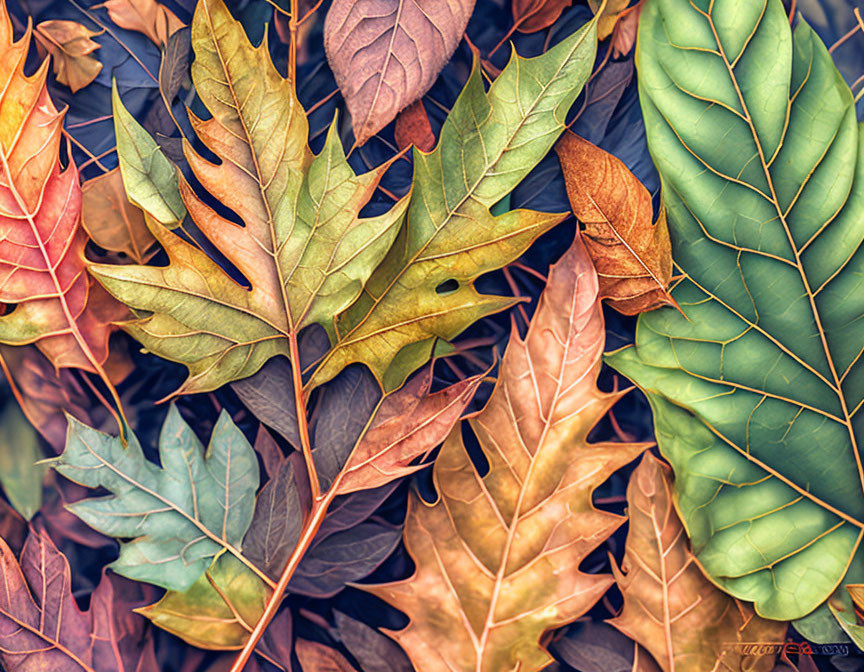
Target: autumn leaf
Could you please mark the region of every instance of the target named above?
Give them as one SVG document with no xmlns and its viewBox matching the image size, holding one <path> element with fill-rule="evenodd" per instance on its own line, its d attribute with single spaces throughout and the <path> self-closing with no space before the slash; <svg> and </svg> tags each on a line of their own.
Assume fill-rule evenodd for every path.
<svg viewBox="0 0 864 672">
<path fill-rule="evenodd" d="M 55 74 L 59 82 L 69 87 L 73 93 L 90 84 L 97 77 L 103 66 L 93 54 L 101 46 L 91 38 L 98 35 L 100 31 L 92 31 L 78 22 L 66 20 L 50 20 L 38 23 L 35 32 L 36 42 L 51 55 Z"/>
<path fill-rule="evenodd" d="M 430 152 L 436 144 L 436 139 L 432 130 L 428 115 L 420 99 L 411 104 L 399 113 L 396 119 L 394 134 L 397 145 L 401 151 L 413 145 L 425 152 Z"/>
<path fill-rule="evenodd" d="M 598 29 L 597 27 L 599 41 L 605 39 L 611 35 L 619 19 L 627 8 L 629 4 L 630 0 L 606 0 L 604 6 L 604 0 L 588 0 L 589 5 L 594 13 L 599 14 Z"/>
<path fill-rule="evenodd" d="M 295 652 L 301 665 L 303 672 L 354 672 L 354 668 L 341 653 L 331 648 L 310 640 L 298 639 L 295 644 Z"/>
<path fill-rule="evenodd" d="M 192 374 L 178 393 L 206 391 L 255 373 L 270 357 L 280 354 L 294 358 L 298 331 L 314 323 L 327 324 L 354 300 L 396 236 L 407 202 L 403 200 L 382 215 L 362 219 L 359 215 L 389 163 L 357 177 L 348 163 L 333 125 L 322 152 L 314 157 L 307 145 L 308 123 L 291 81 L 282 78 L 270 61 L 266 44 L 253 48 L 239 23 L 233 19 L 222 0 L 208 0 L 198 4 L 191 31 L 196 57 L 191 74 L 199 97 L 214 116 L 206 121 L 190 116 L 198 135 L 223 161 L 213 165 L 186 144 L 186 156 L 196 177 L 210 193 L 241 216 L 243 227 L 224 219 L 181 179 L 180 188 L 185 205 L 197 225 L 251 283 L 251 290 L 241 286 L 200 250 L 159 226 L 150 227 L 170 258 L 168 267 L 94 265 L 90 268 L 110 291 L 137 310 L 154 313 L 128 330 L 153 353 L 186 364 Z M 136 151 L 135 156 L 149 156 L 152 150 Z"/>
<path fill-rule="evenodd" d="M 601 392 L 596 385 L 605 338 L 596 274 L 579 238 L 550 272 L 549 279 L 524 341 L 514 330 L 501 366 L 496 386 L 484 411 L 468 422 L 488 463 L 488 474 L 480 477 L 463 443 L 463 427 L 456 427 L 445 442 L 432 470 L 439 499 L 431 505 L 411 495 L 404 540 L 417 568 L 409 579 L 364 588 L 408 614 L 411 623 L 404 629 L 390 634 L 406 650 L 418 672 L 457 671 L 541 670 L 553 660 L 539 643 L 544 632 L 571 622 L 588 610 L 613 583 L 609 575 L 581 573 L 579 564 L 624 521 L 621 517 L 593 507 L 592 492 L 616 470 L 638 456 L 648 444 L 588 443 L 588 433 L 622 394 Z"/>
<path fill-rule="evenodd" d="M 553 24 L 559 17 L 564 10 L 572 4 L 572 0 L 513 0 L 512 7 L 513 18 L 516 29 L 521 32 L 530 33 L 542 30 Z"/>
<path fill-rule="evenodd" d="M 119 167 L 85 182 L 82 186 L 82 202 L 81 223 L 93 242 L 108 251 L 122 253 L 137 263 L 143 263 L 153 256 L 155 249 L 155 240 L 149 231 L 142 211 L 129 202 L 125 189 Z"/>
<path fill-rule="evenodd" d="M 0 342 L 10 345 L 36 344 L 56 367 L 74 367 L 99 374 L 110 387 L 110 382 L 102 367 L 108 355 L 108 340 L 113 321 L 123 319 L 126 309 L 112 299 L 87 275 L 83 253 L 87 238 L 79 223 L 81 196 L 77 170 L 72 162 L 62 170 L 59 158 L 62 135 L 63 114 L 58 112 L 49 97 L 45 83 L 48 63 L 44 62 L 31 77 L 24 74 L 30 31 L 15 43 L 5 3 L 0 3 L 0 73 L 4 94 L 0 102 L 0 229 L 3 235 L 0 245 L 0 302 L 15 305 L 15 310 L 0 317 Z"/>
<path fill-rule="evenodd" d="M 442 128 L 437 147 L 430 154 L 414 151 L 414 180 L 406 224 L 389 254 L 370 279 L 362 296 L 336 321 L 334 345 L 312 377 L 310 387 L 324 382 L 353 362 L 368 365 L 385 390 L 396 389 L 415 370 L 476 320 L 511 306 L 519 299 L 478 293 L 474 280 L 517 259 L 538 236 L 562 220 L 561 215 L 514 209 L 494 216 L 489 209 L 503 200 L 546 154 L 564 129 L 564 117 L 590 74 L 596 49 L 595 21 L 591 21 L 537 58 L 523 59 L 516 54 L 486 92 L 477 58 L 470 76 Z"/>
<path fill-rule="evenodd" d="M 583 233 L 586 247 L 598 272 L 601 298 L 608 299 L 613 307 L 623 314 L 632 315 L 673 303 L 667 290 L 672 276 L 671 244 L 663 208 L 656 222 L 652 224 L 652 200 L 647 190 L 619 159 L 572 133 L 567 132 L 555 146 L 563 169 L 568 194 L 574 214 L 585 227 Z"/>
<path fill-rule="evenodd" d="M 673 507 L 671 468 L 647 452 L 629 480 L 627 493 L 629 528 L 622 568 L 612 567 L 624 600 L 623 611 L 609 623 L 650 651 L 665 672 L 702 672 L 706 670 L 749 670 L 753 672 L 771 672 L 776 654 L 749 655 L 742 652 L 741 644 L 756 642 L 773 643 L 785 641 L 788 623 L 758 618 L 750 607 L 723 593 L 704 577 L 689 546 L 686 532 Z"/>
<path fill-rule="evenodd" d="M 146 459 L 134 435 L 130 435 L 126 447 L 117 439 L 70 418 L 66 447 L 62 455 L 50 461 L 53 467 L 66 478 L 91 488 L 105 487 L 113 496 L 78 501 L 68 508 L 90 526 L 107 535 L 132 540 L 120 542 L 120 557 L 109 566 L 118 574 L 174 590 L 186 590 L 196 582 L 219 553 L 226 551 L 258 573 L 267 582 L 266 576 L 241 554 L 241 543 L 252 519 L 255 492 L 258 486 L 258 464 L 252 448 L 227 414 L 223 412 L 213 431 L 207 452 L 173 405 L 163 425 L 160 437 L 160 467 Z"/>
<path fill-rule="evenodd" d="M 328 11 L 324 29 L 324 43 L 327 57 L 351 115 L 356 144 L 361 145 L 392 121 L 400 111 L 421 98 L 429 89 L 458 46 L 474 7 L 474 0 L 335 0 Z"/>
<path fill-rule="evenodd" d="M 158 46 L 166 44 L 169 36 L 185 25 L 169 8 L 153 0 L 108 0 L 92 8 L 103 8 L 107 10 L 112 21 L 122 28 L 143 33 Z"/>
</svg>

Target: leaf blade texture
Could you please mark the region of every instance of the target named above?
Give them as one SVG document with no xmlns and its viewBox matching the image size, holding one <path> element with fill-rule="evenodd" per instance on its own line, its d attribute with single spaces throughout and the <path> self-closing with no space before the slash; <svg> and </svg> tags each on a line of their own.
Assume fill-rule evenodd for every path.
<svg viewBox="0 0 864 672">
<path fill-rule="evenodd" d="M 404 541 L 418 569 L 410 579 L 365 588 L 406 613 L 411 620 L 406 629 L 390 634 L 404 648 L 419 672 L 520 669 L 540 670 L 553 660 L 539 643 L 544 631 L 567 624 L 589 609 L 612 584 L 611 576 L 579 572 L 580 562 L 624 521 L 622 517 L 593 508 L 590 493 L 616 469 L 636 458 L 648 444 L 588 444 L 588 432 L 621 395 L 602 392 L 595 385 L 605 338 L 596 274 L 579 239 L 550 271 L 549 282 L 524 340 L 514 331 L 503 360 L 495 388 L 484 411 L 468 421 L 489 464 L 489 472 L 481 478 L 464 447 L 461 426 L 452 431 L 432 468 L 439 499 L 431 505 L 411 495 Z"/>
<path fill-rule="evenodd" d="M 431 87 L 460 42 L 474 7 L 474 0 L 434 0 L 423 2 L 415 0 L 335 0 L 328 11 L 324 31 L 324 42 L 328 60 L 351 115 L 356 143 L 361 145 L 392 121 L 402 110 L 422 97 Z"/>
<path fill-rule="evenodd" d="M 864 503 L 857 414 L 863 392 L 859 354 L 864 341 L 857 319 L 864 311 L 856 279 L 862 264 L 861 223 L 864 210 L 864 165 L 860 131 L 850 93 L 821 41 L 803 20 L 792 32 L 780 2 L 757 2 L 735 17 L 724 4 L 708 12 L 678 2 L 646 4 L 640 19 L 637 57 L 649 148 L 660 172 L 676 262 L 685 276 L 672 292 L 684 315 L 665 309 L 639 316 L 635 349 L 622 350 L 609 361 L 649 394 L 659 446 L 675 470 L 679 507 L 698 561 L 714 582 L 738 598 L 755 602 L 756 613 L 780 620 L 802 618 L 823 603 L 847 574 L 860 575 Z M 694 61 L 705 76 L 701 84 L 693 80 Z M 710 99 L 718 103 L 698 122 Z"/>
<path fill-rule="evenodd" d="M 86 487 L 104 487 L 113 494 L 106 497 L 81 500 L 69 506 L 70 510 L 89 525 L 106 535 L 132 540 L 121 542 L 120 557 L 109 566 L 118 574 L 173 590 L 185 591 L 198 580 L 217 555 L 226 550 L 243 562 L 240 547 L 251 522 L 259 477 L 257 460 L 251 446 L 224 411 L 215 425 L 207 452 L 173 405 L 160 433 L 160 467 L 147 460 L 133 436 L 125 448 L 121 441 L 70 418 L 66 449 L 50 463 L 62 475 Z"/>
</svg>

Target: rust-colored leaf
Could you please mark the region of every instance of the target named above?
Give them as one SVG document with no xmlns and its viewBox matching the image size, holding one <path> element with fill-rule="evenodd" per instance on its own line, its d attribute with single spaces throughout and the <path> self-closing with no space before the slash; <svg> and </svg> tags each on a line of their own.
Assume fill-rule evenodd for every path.
<svg viewBox="0 0 864 672">
<path fill-rule="evenodd" d="M 572 4 L 572 0 L 513 0 L 512 9 L 514 22 L 519 32 L 530 33 L 545 29 L 554 23 L 565 9 Z"/>
<path fill-rule="evenodd" d="M 453 429 L 436 460 L 433 473 L 439 499 L 431 506 L 414 494 L 410 500 L 405 532 L 405 543 L 417 567 L 414 575 L 405 580 L 366 588 L 410 616 L 409 626 L 391 634 L 408 654 L 418 672 L 497 672 L 516 669 L 527 672 L 544 669 L 553 659 L 539 643 L 545 632 L 573 621 L 588 610 L 613 583 L 611 575 L 581 573 L 578 565 L 624 521 L 621 517 L 594 508 L 591 493 L 617 469 L 636 458 L 647 444 L 587 442 L 588 433 L 622 394 L 601 392 L 596 385 L 605 340 L 596 273 L 579 238 L 550 272 L 549 280 L 524 341 L 514 331 L 501 366 L 496 386 L 485 409 L 469 422 L 490 468 L 481 478 L 463 443 L 463 425 Z"/>
<path fill-rule="evenodd" d="M 128 201 L 119 167 L 85 182 L 82 186 L 82 225 L 93 241 L 102 248 L 112 252 L 124 253 L 137 263 L 144 263 L 151 258 L 154 252 L 155 241 L 147 226 L 144 213 Z"/>
<path fill-rule="evenodd" d="M 649 651 L 665 672 L 703 672 L 707 670 L 760 672 L 773 670 L 775 655 L 747 656 L 737 645 L 744 643 L 773 643 L 785 641 L 787 623 L 758 618 L 751 608 L 720 591 L 703 576 L 689 547 L 686 534 L 673 506 L 671 469 L 648 452 L 630 478 L 627 493 L 630 522 L 622 571 L 613 566 L 618 585 L 624 597 L 622 614 L 609 622 Z"/>
<path fill-rule="evenodd" d="M 69 87 L 73 93 L 90 84 L 102 70 L 102 65 L 92 54 L 101 46 L 90 38 L 100 34 L 99 31 L 92 31 L 81 24 L 70 20 L 50 20 L 39 23 L 36 27 L 35 35 L 39 44 L 52 56 L 54 71 L 58 82 Z"/>
<path fill-rule="evenodd" d="M 615 27 L 612 41 L 613 55 L 617 57 L 629 54 L 635 43 L 639 19 L 645 2 L 641 0 L 638 4 L 623 12 Z"/>
<path fill-rule="evenodd" d="M 107 357 L 111 322 L 122 318 L 127 310 L 94 282 L 86 272 L 83 251 L 87 236 L 79 224 L 81 194 L 76 167 L 71 163 L 63 170 L 59 159 L 63 118 L 49 98 L 46 83 L 48 62 L 44 61 L 33 76 L 24 75 L 24 67 L 30 36 L 30 30 L 16 43 L 5 4 L 0 3 L 0 80 L 4 94 L 0 100 L 0 295 L 0 303 L 15 304 L 15 310 L 0 318 L 0 342 L 12 345 L 35 343 L 56 367 L 75 367 L 105 375 L 102 366 Z"/>
<path fill-rule="evenodd" d="M 103 8 L 107 10 L 112 21 L 122 28 L 143 33 L 158 46 L 166 44 L 169 36 L 185 25 L 170 9 L 154 0 L 108 0 L 92 8 Z"/>
<path fill-rule="evenodd" d="M 425 152 L 429 152 L 434 148 L 436 141 L 426 110 L 421 100 L 417 100 L 400 112 L 396 119 L 394 136 L 399 150 L 404 150 L 413 145 Z"/>
<path fill-rule="evenodd" d="M 613 307 L 623 314 L 632 315 L 672 303 L 667 290 L 672 274 L 671 246 L 664 210 L 652 226 L 652 201 L 647 190 L 619 159 L 568 131 L 555 146 L 563 168 L 567 191 L 574 214 L 584 226 L 584 241 L 598 272 L 601 298 L 608 299 Z"/>
<path fill-rule="evenodd" d="M 427 92 L 459 44 L 473 9 L 474 0 L 335 0 L 328 11 L 324 31 L 325 50 L 337 83 L 350 112 L 357 145 L 362 144 L 394 119 L 399 112 Z"/>
<path fill-rule="evenodd" d="M 303 672 L 356 672 L 342 654 L 333 649 L 313 641 L 298 639 L 295 645 L 295 652 L 301 665 Z"/>
</svg>

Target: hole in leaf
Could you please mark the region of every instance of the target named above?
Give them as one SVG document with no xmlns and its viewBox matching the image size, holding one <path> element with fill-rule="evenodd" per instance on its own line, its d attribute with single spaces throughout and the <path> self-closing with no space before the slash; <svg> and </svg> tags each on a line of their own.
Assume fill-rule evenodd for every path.
<svg viewBox="0 0 864 672">
<path fill-rule="evenodd" d="M 450 279 L 444 282 L 443 282 L 436 287 L 436 293 L 440 295 L 445 295 L 453 293 L 459 289 L 459 282 L 455 279 Z"/>
</svg>

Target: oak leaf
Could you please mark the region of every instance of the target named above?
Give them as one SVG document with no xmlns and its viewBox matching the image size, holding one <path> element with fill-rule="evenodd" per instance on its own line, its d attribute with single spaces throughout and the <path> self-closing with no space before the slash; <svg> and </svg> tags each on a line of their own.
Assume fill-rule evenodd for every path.
<svg viewBox="0 0 864 672">
<path fill-rule="evenodd" d="M 143 33 L 158 46 L 166 45 L 169 36 L 185 25 L 170 9 L 154 0 L 108 0 L 92 8 L 103 8 L 107 10 L 112 21 L 122 28 Z"/>
<path fill-rule="evenodd" d="M 93 54 L 101 46 L 91 39 L 101 33 L 97 31 L 91 31 L 80 23 L 69 20 L 49 20 L 38 23 L 35 32 L 36 42 L 49 53 L 53 60 L 53 66 L 57 81 L 69 87 L 73 93 L 90 84 L 98 75 L 102 69 L 102 65 Z"/>
<path fill-rule="evenodd" d="M 421 98 L 431 87 L 459 44 L 473 10 L 475 0 L 335 0 L 328 11 L 324 29 L 324 43 L 327 56 L 339 87 L 351 115 L 356 143 L 361 145 L 392 121 L 400 111 Z"/>
<path fill-rule="evenodd" d="M 648 444 L 587 442 L 589 432 L 623 393 L 603 393 L 596 385 L 605 338 L 596 274 L 579 238 L 550 272 L 549 280 L 524 340 L 514 331 L 501 365 L 496 386 L 484 411 L 468 421 L 489 466 L 485 477 L 479 474 L 463 442 L 463 426 L 454 427 L 432 468 L 439 499 L 431 505 L 411 495 L 404 538 L 417 570 L 406 580 L 364 588 L 406 613 L 411 621 L 405 629 L 390 634 L 404 648 L 419 672 L 541 670 L 553 660 L 539 642 L 545 632 L 573 621 L 588 610 L 612 584 L 612 576 L 581 573 L 579 564 L 620 526 L 624 518 L 594 508 L 591 493 L 616 470 L 636 458 Z"/>
<path fill-rule="evenodd" d="M 752 656 L 743 652 L 741 645 L 754 642 L 771 643 L 784 642 L 788 623 L 761 619 L 746 605 L 720 591 L 703 575 L 689 546 L 686 533 L 673 505 L 671 468 L 647 452 L 629 480 L 627 492 L 629 527 L 622 568 L 612 567 L 624 600 L 622 612 L 609 622 L 649 651 L 665 672 L 702 672 L 706 670 L 749 670 L 753 672 L 771 672 L 776 654 Z"/>
<path fill-rule="evenodd" d="M 92 241 L 107 251 L 123 253 L 137 263 L 143 263 L 153 256 L 155 249 L 155 239 L 149 231 L 142 211 L 131 203 L 127 197 L 119 167 L 85 182 L 82 186 L 82 205 L 81 222 Z"/>
<path fill-rule="evenodd" d="M 63 113 L 58 113 L 48 94 L 46 83 L 48 61 L 44 62 L 32 76 L 25 75 L 24 68 L 30 36 L 30 30 L 15 43 L 5 3 L 0 3 L 0 80 L 4 94 L 0 100 L 0 267 L 0 302 L 15 305 L 15 309 L 0 317 L 0 342 L 11 345 L 35 343 L 56 367 L 73 367 L 104 375 L 102 368 L 108 353 L 108 341 L 112 321 L 121 320 L 127 311 L 87 275 L 83 253 L 87 238 L 80 224 L 81 192 L 76 168 L 72 162 L 62 170 L 59 157 L 62 138 Z"/>
<path fill-rule="evenodd" d="M 668 292 L 672 271 L 671 242 L 663 208 L 656 222 L 652 224 L 652 200 L 647 190 L 618 158 L 574 134 L 567 132 L 555 146 L 563 169 L 568 196 L 574 213 L 584 227 L 584 241 L 598 272 L 601 298 L 608 299 L 613 307 L 623 314 L 632 315 L 673 303 Z"/>
</svg>

